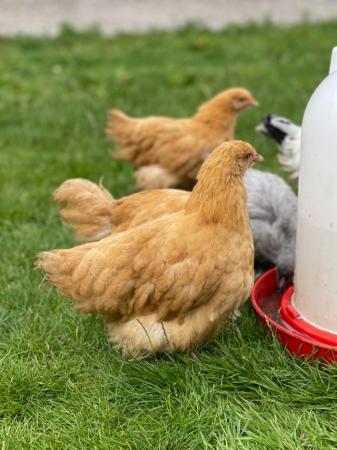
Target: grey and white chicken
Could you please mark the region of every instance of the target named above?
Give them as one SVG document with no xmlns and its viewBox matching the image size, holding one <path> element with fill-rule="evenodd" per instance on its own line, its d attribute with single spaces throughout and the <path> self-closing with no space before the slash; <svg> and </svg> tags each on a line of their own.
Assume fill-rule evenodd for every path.
<svg viewBox="0 0 337 450">
<path fill-rule="evenodd" d="M 290 283 L 293 277 L 295 262 L 296 231 L 297 221 L 297 197 L 289 185 L 280 177 L 272 173 L 259 171 L 260 170 L 251 169 L 246 172 L 244 180 L 245 185 L 248 195 L 248 209 L 254 242 L 255 250 L 255 260 L 257 268 L 265 265 L 276 266 L 279 280 L 279 286 L 281 289 Z"/>
<path fill-rule="evenodd" d="M 276 141 L 279 150 L 278 159 L 284 170 L 290 173 L 291 178 L 298 179 L 300 163 L 301 130 L 301 127 L 295 124 L 288 119 L 274 114 L 269 114 L 264 117 L 263 122 L 256 127 L 257 131 L 271 138 Z"/>
</svg>

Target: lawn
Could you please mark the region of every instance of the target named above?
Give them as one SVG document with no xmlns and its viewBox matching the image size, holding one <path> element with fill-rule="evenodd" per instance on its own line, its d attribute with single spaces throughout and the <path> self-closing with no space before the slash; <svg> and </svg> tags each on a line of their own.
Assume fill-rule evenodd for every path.
<svg viewBox="0 0 337 450">
<path fill-rule="evenodd" d="M 265 112 L 278 112 L 299 123 L 307 101 L 314 88 L 327 73 L 331 48 L 336 44 L 337 22 L 281 28 L 265 24 L 260 26 L 232 27 L 219 34 L 212 34 L 195 26 L 175 33 L 154 33 L 143 36 L 121 36 L 109 39 L 94 31 L 78 34 L 66 27 L 57 39 L 19 37 L 0 40 L 0 152 L 1 213 L 0 298 L 0 443 L 2 449 L 233 449 L 337 449 L 337 367 L 303 362 L 289 355 L 272 337 L 265 334 L 248 303 L 237 322 L 230 324 L 217 339 L 200 349 L 197 361 L 181 354 L 134 362 L 124 360 L 108 342 L 101 317 L 79 315 L 54 289 L 40 290 L 41 274 L 33 270 L 35 255 L 42 250 L 72 246 L 72 235 L 62 226 L 50 194 L 64 180 L 71 177 L 85 177 L 97 182 L 102 176 L 106 186 L 118 197 L 132 192 L 132 170 L 128 164 L 111 160 L 112 147 L 104 134 L 106 110 L 113 105 L 137 116 L 156 114 L 182 116 L 191 114 L 202 101 L 228 86 L 242 85 L 250 89 L 261 104 L 260 108 L 245 111 L 238 120 L 237 137 L 251 141 L 265 157 L 264 169 L 279 171 L 274 144 L 253 130 Z"/>
</svg>

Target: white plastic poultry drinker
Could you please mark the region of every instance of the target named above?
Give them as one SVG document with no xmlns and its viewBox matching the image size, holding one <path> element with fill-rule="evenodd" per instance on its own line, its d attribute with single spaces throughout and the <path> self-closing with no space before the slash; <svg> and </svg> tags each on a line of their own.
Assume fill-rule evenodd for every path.
<svg viewBox="0 0 337 450">
<path fill-rule="evenodd" d="M 308 104 L 303 118 L 299 186 L 298 219 L 295 278 L 295 292 L 293 304 L 305 321 L 321 329 L 335 333 L 337 342 L 337 170 L 337 46 L 332 53 L 329 76 L 320 84 L 312 96 Z"/>
<path fill-rule="evenodd" d="M 307 356 L 319 357 L 329 362 L 337 360 L 337 46 L 332 52 L 329 75 L 319 85 L 310 99 L 305 111 L 302 124 L 301 155 L 299 182 L 297 240 L 296 254 L 295 286 L 290 287 L 278 301 L 277 316 L 269 313 L 263 305 L 263 298 L 273 294 L 275 273 L 270 272 L 261 277 L 254 287 L 252 298 L 254 307 L 264 322 L 269 325 L 291 352 Z"/>
</svg>

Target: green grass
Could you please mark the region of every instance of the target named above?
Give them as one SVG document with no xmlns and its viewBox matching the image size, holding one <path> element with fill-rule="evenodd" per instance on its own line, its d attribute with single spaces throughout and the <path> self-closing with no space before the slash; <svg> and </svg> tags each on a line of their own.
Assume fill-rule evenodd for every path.
<svg viewBox="0 0 337 450">
<path fill-rule="evenodd" d="M 145 36 L 122 36 L 107 40 L 94 31 L 78 35 L 67 29 L 56 39 L 32 39 L 24 37 L 0 40 L 0 179 L 1 186 L 0 321 L 0 441 L 2 449 L 254 449 L 337 449 L 336 419 L 337 415 L 337 366 L 321 367 L 293 358 L 273 339 L 265 334 L 248 303 L 239 321 L 230 324 L 222 335 L 199 351 L 197 361 L 178 355 L 136 362 L 126 361 L 108 344 L 102 318 L 77 314 L 54 290 L 40 291 L 41 275 L 31 270 L 38 251 L 72 245 L 71 235 L 62 226 L 50 197 L 53 190 L 66 178 L 81 176 L 96 181 L 103 176 L 106 185 L 117 197 L 132 192 L 132 171 L 128 165 L 111 160 L 111 145 L 104 135 L 106 109 L 114 105 L 134 115 L 162 114 L 182 116 L 191 114 L 200 102 L 228 86 L 244 85 L 262 102 L 259 109 L 245 111 L 239 118 L 237 136 L 252 142 L 265 157 L 264 169 L 279 170 L 273 143 L 255 133 L 254 128 L 263 114 L 269 112 L 281 113 L 299 122 L 309 96 L 317 84 L 327 73 L 331 47 L 336 44 L 337 21 L 325 24 L 279 28 L 266 24 L 262 26 L 232 27 L 218 35 L 192 27 L 176 33 L 155 33 Z"/>
</svg>

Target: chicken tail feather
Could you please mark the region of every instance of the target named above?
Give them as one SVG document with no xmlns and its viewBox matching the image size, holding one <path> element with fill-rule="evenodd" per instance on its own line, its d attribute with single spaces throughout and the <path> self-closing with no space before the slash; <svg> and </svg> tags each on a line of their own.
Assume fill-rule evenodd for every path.
<svg viewBox="0 0 337 450">
<path fill-rule="evenodd" d="M 130 138 L 130 134 L 131 128 L 134 122 L 134 120 L 122 112 L 116 109 L 111 109 L 113 110 L 108 111 L 106 132 L 108 136 L 109 136 L 119 145 L 128 145 Z"/>
<path fill-rule="evenodd" d="M 67 270 L 67 258 L 63 257 L 66 251 L 62 250 L 55 250 L 57 251 L 43 252 L 39 254 L 35 263 L 35 269 L 42 270 L 45 274 L 45 278 L 48 283 L 54 285 L 60 289 L 66 296 L 71 296 L 71 271 Z"/>
<path fill-rule="evenodd" d="M 80 301 L 77 305 L 75 309 L 82 309 L 82 304 L 84 306 L 92 295 L 92 281 L 88 273 L 88 266 L 81 264 L 86 254 L 96 244 L 92 243 L 69 249 L 65 249 L 43 252 L 38 255 L 35 265 L 35 268 L 44 272 L 47 283 L 53 285 L 59 289 L 64 296 Z M 93 305 L 91 311 L 87 310 L 84 312 L 94 312 Z"/>
<path fill-rule="evenodd" d="M 104 188 L 102 184 L 98 185 L 87 180 L 81 179 L 71 179 L 64 182 L 53 194 L 54 201 L 60 206 L 60 214 L 66 225 L 74 231 L 78 240 L 87 242 L 99 240 L 111 234 L 114 225 L 111 219 L 111 211 L 114 207 L 115 201 L 111 194 Z"/>
</svg>

